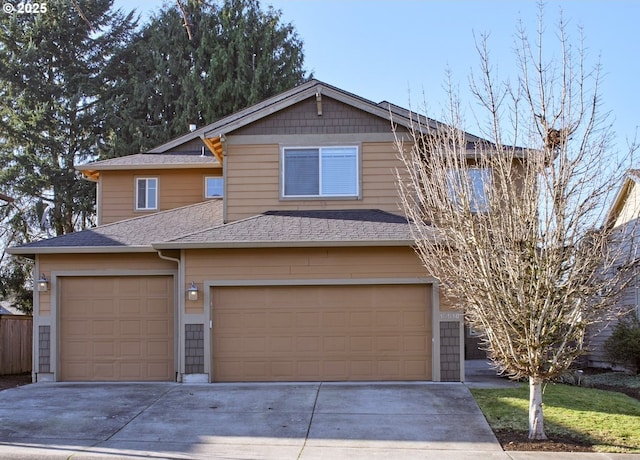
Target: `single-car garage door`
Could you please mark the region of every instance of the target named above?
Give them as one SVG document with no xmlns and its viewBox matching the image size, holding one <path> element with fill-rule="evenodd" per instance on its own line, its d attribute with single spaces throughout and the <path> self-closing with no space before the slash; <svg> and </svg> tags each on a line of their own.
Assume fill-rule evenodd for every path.
<svg viewBox="0 0 640 460">
<path fill-rule="evenodd" d="M 423 284 L 405 285 L 356 285 L 212 287 L 212 365 L 214 381 L 335 381 L 358 380 L 431 380 L 431 287 Z"/>
<path fill-rule="evenodd" d="M 102 277 L 63 277 L 60 282 L 61 290 L 59 307 L 60 329 L 60 381 L 174 381 L 174 335 L 173 280 L 172 276 L 106 276 Z"/>
</svg>

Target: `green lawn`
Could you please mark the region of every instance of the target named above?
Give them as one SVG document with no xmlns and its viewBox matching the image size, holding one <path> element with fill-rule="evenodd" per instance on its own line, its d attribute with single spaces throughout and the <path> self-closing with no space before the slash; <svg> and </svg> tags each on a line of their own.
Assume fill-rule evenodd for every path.
<svg viewBox="0 0 640 460">
<path fill-rule="evenodd" d="M 545 425 L 545 430 L 548 436 L 563 435 L 586 440 L 592 443 L 597 452 L 640 452 L 640 401 L 620 393 L 560 384 L 550 384 L 545 387 L 543 397 Z M 524 384 L 517 388 L 509 389 L 471 389 L 472 393 L 492 428 L 496 430 L 505 429 L 528 433 L 528 400 L 529 392 L 528 385 Z"/>
</svg>

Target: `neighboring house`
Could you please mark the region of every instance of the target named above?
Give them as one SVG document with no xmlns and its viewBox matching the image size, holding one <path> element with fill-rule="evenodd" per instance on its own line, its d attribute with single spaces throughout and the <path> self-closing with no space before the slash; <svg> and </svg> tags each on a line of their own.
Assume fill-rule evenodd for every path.
<svg viewBox="0 0 640 460">
<path fill-rule="evenodd" d="M 411 121 L 409 112 L 388 103 L 375 103 L 313 79 L 293 89 L 175 139 L 148 152 L 77 166 L 85 177 L 97 183 L 98 227 L 9 249 L 12 254 L 33 258 L 39 287 L 34 291 L 34 381 L 317 381 L 378 380 L 457 381 L 463 379 L 464 327 L 460 309 L 441 300 L 438 282 L 425 272 L 412 246 L 409 224 L 400 212 L 395 170 L 400 167 L 390 121 L 391 116 L 400 136 L 407 135 Z"/>
<path fill-rule="evenodd" d="M 619 231 L 614 237 L 622 242 L 623 256 L 628 257 L 630 251 L 636 251 L 640 248 L 636 240 L 640 234 L 637 227 L 640 216 L 640 170 L 629 170 L 625 177 L 616 197 L 605 219 L 604 226 Z M 591 367 L 611 368 L 614 364 L 607 356 L 604 350 L 604 343 L 610 337 L 617 322 L 613 320 L 590 328 L 588 337 L 589 347 L 587 357 L 587 364 Z M 637 266 L 635 275 L 623 292 L 618 304 L 618 313 L 623 312 L 636 315 L 640 319 L 640 266 Z"/>
</svg>

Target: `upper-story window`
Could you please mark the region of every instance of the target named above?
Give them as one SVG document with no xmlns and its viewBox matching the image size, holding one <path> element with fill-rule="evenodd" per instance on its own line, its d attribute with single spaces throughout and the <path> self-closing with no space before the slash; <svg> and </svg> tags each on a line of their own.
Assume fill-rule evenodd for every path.
<svg viewBox="0 0 640 460">
<path fill-rule="evenodd" d="M 154 210 L 158 208 L 158 178 L 136 178 L 136 210 Z"/>
<path fill-rule="evenodd" d="M 469 201 L 471 213 L 485 213 L 489 211 L 489 193 L 491 189 L 493 180 L 492 170 L 488 168 L 468 168 L 466 173 L 468 182 L 468 190 L 470 194 Z M 452 199 L 455 203 L 459 203 L 463 200 L 461 195 L 465 190 L 461 183 L 461 174 L 456 171 L 451 171 L 451 176 L 448 178 L 449 182 L 449 193 Z"/>
<path fill-rule="evenodd" d="M 205 177 L 205 198 L 218 198 L 223 197 L 224 191 L 224 181 L 223 177 Z"/>
<path fill-rule="evenodd" d="M 357 197 L 359 193 L 358 150 L 357 146 L 345 146 L 341 147 L 291 148 L 283 148 L 283 177 L 282 184 L 284 197 Z"/>
</svg>

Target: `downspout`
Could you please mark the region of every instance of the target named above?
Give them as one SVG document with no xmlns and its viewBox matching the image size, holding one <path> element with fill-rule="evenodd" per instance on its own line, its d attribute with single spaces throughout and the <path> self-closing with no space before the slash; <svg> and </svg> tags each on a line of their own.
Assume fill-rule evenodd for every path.
<svg viewBox="0 0 640 460">
<path fill-rule="evenodd" d="M 177 299 L 177 332 L 176 337 L 178 353 L 177 354 L 177 372 L 176 381 L 180 382 L 182 381 L 183 359 L 184 352 L 183 347 L 184 339 L 182 335 L 183 328 L 184 302 L 183 287 L 184 289 L 184 266 L 181 262 L 181 259 L 168 256 L 162 254 L 162 250 L 156 249 L 159 258 L 165 260 L 177 263 L 178 275 L 177 286 L 175 299 Z"/>
</svg>

